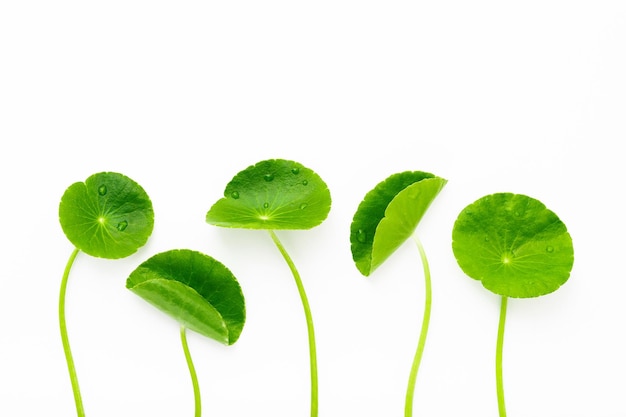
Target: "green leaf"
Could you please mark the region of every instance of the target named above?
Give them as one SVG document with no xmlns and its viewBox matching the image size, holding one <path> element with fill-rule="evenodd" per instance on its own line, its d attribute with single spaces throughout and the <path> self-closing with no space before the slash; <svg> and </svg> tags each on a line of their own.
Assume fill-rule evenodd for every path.
<svg viewBox="0 0 626 417">
<path fill-rule="evenodd" d="M 486 196 L 467 206 L 459 215 L 454 225 L 452 236 L 452 246 L 454 254 L 460 267 L 469 277 L 481 281 L 484 287 L 497 294 L 509 297 L 524 298 L 541 296 L 555 291 L 568 280 L 573 265 L 574 257 L 572 240 L 563 222 L 540 201 L 521 194 L 497 193 Z"/>
<path fill-rule="evenodd" d="M 224 196 L 211 207 L 206 216 L 207 223 L 218 226 L 236 228 L 275 230 L 284 229 L 309 229 L 318 225 L 327 218 L 331 205 L 331 199 L 329 189 L 322 179 L 313 171 L 296 162 L 279 159 L 272 159 L 259 162 L 238 173 L 226 186 Z"/>
<path fill-rule="evenodd" d="M 352 256 L 357 268 L 363 275 L 368 276 L 378 267 L 404 242 L 413 234 L 419 222 L 432 202 L 448 181 L 429 173 L 418 171 L 407 171 L 400 173 L 394 174 L 378 184 L 375 188 L 368 192 L 358 207 L 353 219 L 350 229 L 350 237 Z"/>
<path fill-rule="evenodd" d="M 63 230 L 68 239 L 79 249 L 92 256 L 112 259 L 123 258 L 135 252 L 146 243 L 153 230 L 154 214 L 151 201 L 142 187 L 131 179 L 121 174 L 112 172 L 102 172 L 90 176 L 86 181 L 72 184 L 63 194 L 59 207 L 59 219 Z"/>
<path fill-rule="evenodd" d="M 159 309 L 172 317 L 182 325 L 198 333 L 227 345 L 235 343 L 241 334 L 245 320 L 245 304 L 241 287 L 231 271 L 214 258 L 196 251 L 185 249 L 176 249 L 157 254 L 138 266 L 127 279 L 126 287 Z"/>
</svg>

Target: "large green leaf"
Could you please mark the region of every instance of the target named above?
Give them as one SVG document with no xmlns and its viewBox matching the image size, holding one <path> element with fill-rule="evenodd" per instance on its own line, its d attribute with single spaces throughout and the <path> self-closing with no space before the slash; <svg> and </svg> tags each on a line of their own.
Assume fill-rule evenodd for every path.
<svg viewBox="0 0 626 417">
<path fill-rule="evenodd" d="M 432 202 L 447 182 L 446 180 L 429 173 L 418 171 L 407 171 L 400 173 L 394 174 L 378 184 L 367 194 L 359 205 L 353 219 L 350 229 L 350 237 L 352 256 L 357 268 L 363 275 L 368 276 L 388 258 L 403 242 L 413 234 L 419 222 Z"/>
<path fill-rule="evenodd" d="M 309 229 L 318 225 L 326 219 L 331 207 L 331 199 L 329 189 L 322 179 L 313 171 L 296 162 L 279 159 L 272 159 L 259 162 L 238 173 L 226 186 L 224 196 L 211 207 L 206 216 L 206 221 L 210 224 L 223 227 L 257 229 Z"/>
<path fill-rule="evenodd" d="M 65 235 L 77 248 L 90 255 L 110 259 L 123 258 L 135 252 L 146 243 L 153 230 L 154 214 L 151 201 L 142 187 L 130 178 L 121 174 L 112 172 L 103 172 L 92 175 L 83 182 L 73 183 L 63 194 L 59 207 L 59 219 Z"/>
<path fill-rule="evenodd" d="M 126 286 L 135 293 L 191 330 L 228 345 L 235 343 L 241 334 L 245 320 L 245 303 L 240 285 L 230 270 L 214 258 L 196 251 L 185 249 L 177 249 L 160 253 L 150 258 L 135 269 L 127 279 Z"/>
<path fill-rule="evenodd" d="M 572 240 L 563 222 L 540 201 L 521 194 L 503 193 L 495 193 L 481 198 L 466 207 L 459 215 L 454 225 L 452 236 L 452 249 L 459 265 L 468 276 L 481 281 L 484 287 L 493 292 L 502 296 L 522 298 L 539 296 L 553 292 L 568 280 L 573 265 L 574 257 Z"/>
</svg>

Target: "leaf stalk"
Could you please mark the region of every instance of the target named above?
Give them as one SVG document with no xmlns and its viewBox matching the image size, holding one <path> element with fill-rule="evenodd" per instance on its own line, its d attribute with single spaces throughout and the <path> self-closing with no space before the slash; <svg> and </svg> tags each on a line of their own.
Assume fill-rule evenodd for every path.
<svg viewBox="0 0 626 417">
<path fill-rule="evenodd" d="M 423 267 L 425 282 L 425 300 L 423 316 L 420 334 L 417 347 L 411 369 L 405 399 L 405 417 L 411 417 L 413 409 L 413 401 L 417 376 L 424 350 L 429 326 L 432 302 L 432 293 L 430 269 L 424 248 L 417 236 L 413 235 L 413 239 L 418 247 Z"/>
<path fill-rule="evenodd" d="M 192 382 L 194 395 L 195 412 L 194 417 L 201 417 L 201 398 L 199 384 L 197 376 L 188 345 L 185 326 L 181 325 L 180 328 L 180 336 L 185 357 L 186 361 L 189 371 Z"/>
<path fill-rule="evenodd" d="M 309 304 L 304 287 L 299 274 L 292 260 L 282 244 L 273 230 L 268 230 L 269 234 L 288 265 L 294 277 L 301 300 L 307 324 L 310 361 L 311 393 L 311 408 L 310 412 L 311 417 L 318 417 L 318 386 L 317 365 L 316 346 L 313 321 Z"/>
<path fill-rule="evenodd" d="M 502 296 L 499 320 L 498 332 L 496 348 L 496 384 L 499 415 L 501 417 L 506 417 L 503 382 L 503 371 L 502 366 L 504 335 L 508 298 L 506 296 Z"/>
<path fill-rule="evenodd" d="M 67 287 L 70 272 L 73 264 L 79 252 L 79 248 L 74 248 L 67 262 L 62 278 L 59 297 L 58 312 L 61 338 L 73 392 L 78 417 L 84 417 L 85 415 L 81 394 L 73 357 L 70 346 L 65 314 L 65 303 Z"/>
</svg>

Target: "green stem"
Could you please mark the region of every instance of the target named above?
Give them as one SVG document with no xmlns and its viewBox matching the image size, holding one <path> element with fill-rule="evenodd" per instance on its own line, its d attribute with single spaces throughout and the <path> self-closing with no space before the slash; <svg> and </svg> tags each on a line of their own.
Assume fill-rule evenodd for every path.
<svg viewBox="0 0 626 417">
<path fill-rule="evenodd" d="M 504 336 L 505 325 L 507 306 L 507 297 L 502 296 L 500 314 L 498 332 L 496 351 L 496 383 L 498 403 L 499 415 L 501 417 L 506 417 L 506 411 L 505 407 L 503 383 L 502 363 L 502 359 Z"/>
<path fill-rule="evenodd" d="M 65 302 L 68 279 L 73 264 L 79 252 L 79 248 L 75 248 L 71 254 L 65 268 L 61 283 L 59 298 L 58 310 L 60 330 L 61 337 L 65 356 L 76 406 L 77 414 L 80 417 L 84 417 L 85 415 L 77 376 L 73 358 L 70 347 L 66 324 L 65 311 Z"/>
<path fill-rule="evenodd" d="M 317 367 L 316 348 L 313 321 L 307 297 L 299 274 L 293 262 L 289 256 L 281 242 L 273 231 L 269 230 L 270 236 L 278 248 L 289 267 L 294 277 L 303 306 L 307 324 L 310 359 L 311 389 L 311 417 L 317 417 L 318 413 L 318 386 Z"/>
<path fill-rule="evenodd" d="M 195 417 L 201 417 L 201 401 L 199 385 L 194 365 L 191 356 L 188 345 L 186 334 L 186 329 L 182 324 L 180 327 L 180 335 L 184 353 L 190 374 L 192 382 L 194 395 L 195 405 Z"/>
<path fill-rule="evenodd" d="M 413 400 L 418 371 L 423 353 L 426 341 L 428 331 L 432 301 L 432 292 L 430 271 L 425 251 L 419 239 L 414 234 L 413 238 L 417 245 L 420 255 L 423 267 L 425 282 L 425 303 L 420 336 L 412 365 L 406 394 L 405 405 L 405 417 L 411 417 L 413 408 Z"/>
</svg>

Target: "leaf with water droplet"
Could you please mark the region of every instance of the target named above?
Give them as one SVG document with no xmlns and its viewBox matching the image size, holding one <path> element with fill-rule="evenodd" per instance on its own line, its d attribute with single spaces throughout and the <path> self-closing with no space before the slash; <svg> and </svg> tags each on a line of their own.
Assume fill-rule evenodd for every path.
<svg viewBox="0 0 626 417">
<path fill-rule="evenodd" d="M 199 252 L 186 249 L 177 249 L 160 253 L 145 261 L 134 270 L 127 279 L 126 287 L 160 310 L 173 318 L 186 328 L 230 346 L 237 341 L 242 331 L 246 317 L 244 297 L 240 285 L 230 270 L 220 262 L 209 256 Z"/>
<path fill-rule="evenodd" d="M 316 348 L 312 315 L 300 275 L 274 230 L 309 229 L 319 225 L 326 219 L 331 207 L 331 196 L 327 186 L 320 176 L 310 169 L 296 162 L 282 159 L 272 159 L 259 162 L 237 173 L 225 188 L 224 197 L 215 202 L 206 214 L 206 223 L 223 227 L 268 230 L 272 239 L 290 268 L 300 295 L 307 325 L 310 361 L 311 383 L 311 410 L 318 410 L 317 396 L 318 388 Z M 227 198 L 234 189 L 240 192 L 240 199 Z M 269 203 L 271 209 L 265 208 L 265 203 Z M 312 417 L 316 416 L 318 412 L 312 412 Z"/>
<path fill-rule="evenodd" d="M 113 172 L 103 172 L 92 175 L 83 182 L 77 182 L 68 187 L 61 199 L 59 207 L 59 221 L 66 236 L 77 248 L 91 256 L 113 259 L 125 257 L 135 252 L 146 243 L 153 230 L 154 214 L 151 201 L 142 187 L 127 176 Z"/>
<path fill-rule="evenodd" d="M 59 220 L 63 231 L 68 239 L 75 247 L 68 261 L 62 278 L 58 309 L 60 332 L 77 410 L 82 410 L 83 406 L 79 387 L 70 347 L 65 318 L 65 296 L 69 275 L 77 255 L 81 251 L 92 256 L 111 259 L 123 258 L 135 252 L 146 243 L 153 230 L 154 215 L 151 201 L 142 187 L 131 179 L 121 174 L 112 172 L 100 172 L 89 177 L 83 182 L 77 182 L 69 186 L 62 195 L 58 210 Z"/>
<path fill-rule="evenodd" d="M 218 226 L 236 228 L 276 230 L 283 229 L 309 229 L 322 223 L 328 215 L 331 205 L 330 193 L 326 184 L 315 172 L 294 161 L 274 159 L 259 162 L 239 172 L 227 185 L 224 192 L 225 197 L 215 202 L 206 215 L 207 223 Z M 238 192 L 238 198 L 229 198 L 234 192 Z M 307 187 L 301 187 L 306 180 Z M 266 209 L 271 206 L 271 211 Z"/>
<path fill-rule="evenodd" d="M 366 194 L 363 200 L 359 205 L 353 219 L 350 229 L 350 239 L 352 255 L 357 268 L 363 275 L 368 276 L 386 260 L 407 239 L 411 236 L 428 208 L 448 181 L 429 173 L 418 171 L 405 171 L 390 176 Z"/>
<path fill-rule="evenodd" d="M 572 240 L 563 222 L 541 202 L 525 195 L 509 193 L 497 193 L 477 200 L 460 213 L 454 225 L 452 236 L 452 246 L 454 254 L 461 269 L 470 277 L 481 281 L 484 287 L 497 294 L 508 297 L 524 298 L 541 296 L 555 291 L 568 280 L 574 259 Z M 468 211 L 474 214 L 467 215 Z"/>
</svg>

